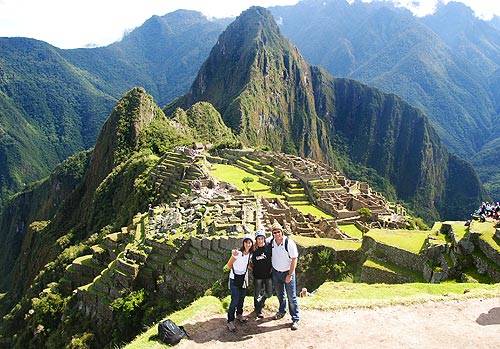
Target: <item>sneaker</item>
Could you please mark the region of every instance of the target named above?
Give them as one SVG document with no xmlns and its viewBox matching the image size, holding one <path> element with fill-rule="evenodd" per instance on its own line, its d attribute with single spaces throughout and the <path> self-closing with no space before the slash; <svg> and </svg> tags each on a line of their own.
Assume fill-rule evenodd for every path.
<svg viewBox="0 0 500 349">
<path fill-rule="evenodd" d="M 275 320 L 278 320 L 284 317 L 285 315 L 285 313 L 277 312 L 274 317 Z"/>
<path fill-rule="evenodd" d="M 259 319 L 263 319 L 264 317 L 264 315 L 260 312 L 256 314 L 256 318 Z"/>
<path fill-rule="evenodd" d="M 234 321 L 229 322 L 227 323 L 227 327 L 229 331 L 234 332 L 236 331 L 236 328 L 234 324 Z"/>
<path fill-rule="evenodd" d="M 298 321 L 294 321 L 293 323 L 292 321 L 291 330 L 297 330 L 298 328 Z"/>
<path fill-rule="evenodd" d="M 240 314 L 235 316 L 237 317 L 236 318 L 239 322 L 244 323 L 248 321 L 248 319 L 242 315 Z"/>
</svg>

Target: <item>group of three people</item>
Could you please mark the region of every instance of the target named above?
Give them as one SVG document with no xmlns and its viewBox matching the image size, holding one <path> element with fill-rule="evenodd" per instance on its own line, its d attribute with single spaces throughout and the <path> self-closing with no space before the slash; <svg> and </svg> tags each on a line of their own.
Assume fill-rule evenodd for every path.
<svg viewBox="0 0 500 349">
<path fill-rule="evenodd" d="M 244 323 L 247 319 L 243 314 L 243 306 L 247 288 L 249 284 L 249 270 L 253 271 L 254 285 L 254 302 L 255 314 L 257 319 L 263 318 L 263 311 L 265 300 L 272 296 L 274 286 L 279 303 L 279 309 L 273 318 L 280 319 L 285 316 L 287 300 L 292 320 L 291 330 L 298 329 L 299 313 L 296 290 L 296 279 L 295 270 L 297 265 L 298 251 L 294 241 L 283 235 L 283 229 L 276 221 L 272 226 L 272 237 L 266 238 L 264 230 L 258 230 L 255 235 L 255 245 L 252 237 L 247 235 L 243 238 L 242 247 L 238 250 L 234 250 L 226 266 L 230 269 L 229 286 L 231 294 L 231 302 L 228 309 L 227 327 L 231 331 L 236 331 L 235 318 Z"/>
</svg>

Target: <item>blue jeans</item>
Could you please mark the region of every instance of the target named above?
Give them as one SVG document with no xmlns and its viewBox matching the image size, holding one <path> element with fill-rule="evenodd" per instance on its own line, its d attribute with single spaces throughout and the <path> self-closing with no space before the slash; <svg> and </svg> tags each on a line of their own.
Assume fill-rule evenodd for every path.
<svg viewBox="0 0 500 349">
<path fill-rule="evenodd" d="M 265 303 L 266 299 L 271 297 L 273 288 L 272 283 L 272 278 L 266 279 L 254 279 L 254 306 L 256 314 L 261 313 Z"/>
<path fill-rule="evenodd" d="M 228 309 L 228 322 L 231 322 L 235 320 L 235 311 L 237 315 L 243 315 L 243 307 L 244 301 L 246 294 L 246 288 L 238 287 L 234 285 L 234 280 L 229 278 L 229 286 L 231 293 L 231 302 Z"/>
<path fill-rule="evenodd" d="M 279 304 L 279 313 L 286 313 L 285 309 L 286 305 L 285 292 L 287 297 L 289 310 L 293 321 L 299 321 L 299 311 L 296 292 L 296 277 L 294 273 L 289 284 L 285 283 L 285 279 L 288 274 L 288 271 L 284 272 L 279 272 L 273 268 L 272 273 L 272 277 L 275 290 L 278 298 Z"/>
</svg>

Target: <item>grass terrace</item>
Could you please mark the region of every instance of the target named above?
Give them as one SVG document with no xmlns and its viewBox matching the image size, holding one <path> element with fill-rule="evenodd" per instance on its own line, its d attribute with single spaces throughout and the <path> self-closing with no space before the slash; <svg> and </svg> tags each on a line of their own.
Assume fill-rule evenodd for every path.
<svg viewBox="0 0 500 349">
<path fill-rule="evenodd" d="M 236 187 L 240 190 L 244 192 L 246 191 L 246 187 L 242 180 L 243 178 L 248 177 L 253 178 L 254 181 L 248 184 L 248 189 L 258 196 L 266 198 L 278 198 L 283 199 L 283 196 L 271 192 L 271 188 L 267 185 L 258 182 L 259 177 L 233 165 L 221 164 L 211 164 L 210 173 L 213 177 L 220 181 L 226 182 Z"/>
<path fill-rule="evenodd" d="M 430 231 L 404 230 L 396 230 L 376 229 L 372 229 L 367 232 L 364 236 L 370 236 L 376 241 L 386 245 L 392 246 L 398 248 L 417 254 L 421 251 L 424 245 L 425 241 L 429 235 Z"/>
<path fill-rule="evenodd" d="M 494 239 L 495 229 L 493 222 L 482 222 L 472 221 L 471 224 L 470 230 L 479 232 L 481 234 L 479 238 L 488 244 L 500 254 L 500 241 Z"/>
<path fill-rule="evenodd" d="M 361 240 L 363 235 L 362 231 L 357 228 L 356 225 L 352 224 L 347 224 L 349 225 L 340 225 L 339 228 L 341 231 L 353 238 L 356 238 Z"/>
<path fill-rule="evenodd" d="M 330 219 L 334 217 L 323 211 L 317 207 L 309 203 L 305 203 L 301 202 L 300 204 L 292 202 L 289 204 L 298 210 L 303 214 L 305 215 L 310 214 L 319 218 L 323 218 Z"/>
<path fill-rule="evenodd" d="M 343 250 L 358 250 L 361 246 L 361 242 L 354 241 L 333 239 L 325 238 L 315 238 L 303 236 L 293 235 L 292 238 L 298 245 L 305 247 L 323 246 L 328 247 L 334 249 L 338 251 Z"/>
<path fill-rule="evenodd" d="M 455 235 L 457 241 L 461 240 L 465 235 L 468 231 L 468 227 L 464 226 L 465 222 L 463 221 L 447 221 L 443 222 L 435 222 L 431 230 L 434 231 L 439 231 L 441 228 L 442 224 L 449 224 L 451 225 Z"/>
</svg>

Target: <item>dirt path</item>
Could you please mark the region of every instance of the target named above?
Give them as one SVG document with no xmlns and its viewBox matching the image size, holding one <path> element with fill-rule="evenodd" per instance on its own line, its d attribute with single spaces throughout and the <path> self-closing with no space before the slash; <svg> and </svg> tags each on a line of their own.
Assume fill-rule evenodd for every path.
<svg viewBox="0 0 500 349">
<path fill-rule="evenodd" d="M 395 306 L 372 309 L 355 309 L 327 312 L 308 310 L 301 312 L 300 329 L 291 332 L 289 316 L 277 321 L 269 319 L 272 314 L 268 313 L 265 319 L 257 321 L 251 319 L 248 323 L 239 325 L 236 333 L 229 333 L 225 327 L 226 319 L 220 315 L 187 324 L 186 328 L 191 336 L 191 340 L 184 340 L 176 347 L 185 348 L 204 348 L 225 347 L 261 349 L 268 348 L 378 348 L 495 348 L 500 344 L 500 297 L 491 299 L 442 302 L 431 302 L 423 304 L 407 306 Z"/>
</svg>

